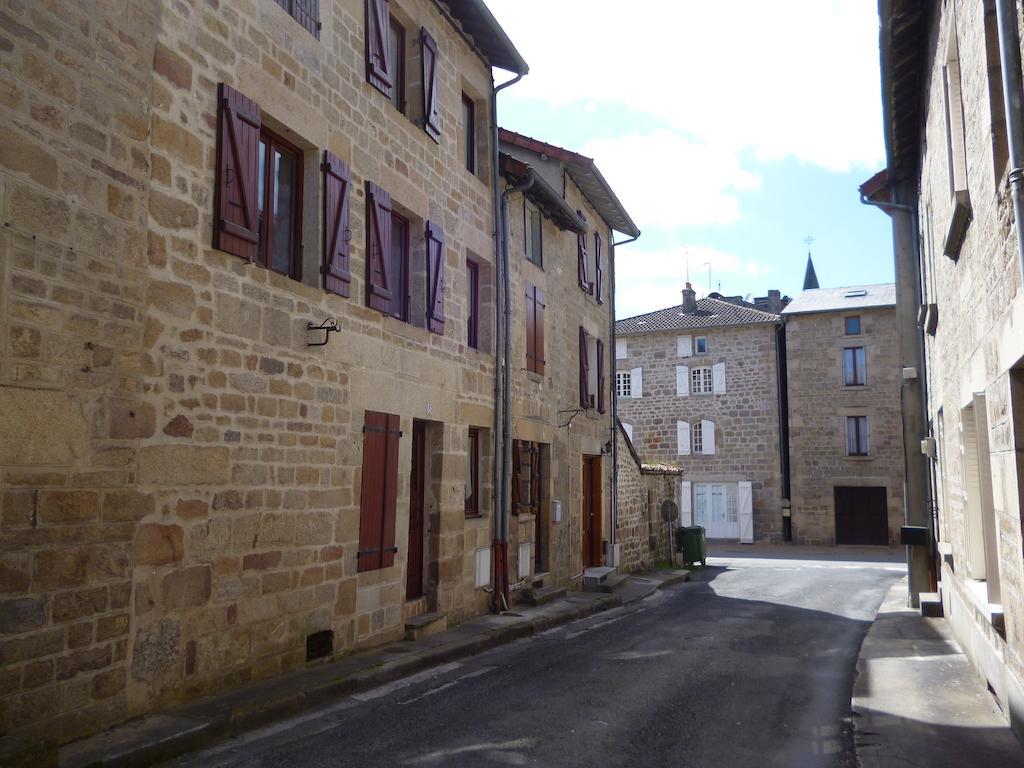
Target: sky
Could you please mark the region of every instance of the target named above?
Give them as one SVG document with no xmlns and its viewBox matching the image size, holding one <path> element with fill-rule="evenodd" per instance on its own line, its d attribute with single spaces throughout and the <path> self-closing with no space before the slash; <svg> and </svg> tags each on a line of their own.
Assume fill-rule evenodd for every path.
<svg viewBox="0 0 1024 768">
<path fill-rule="evenodd" d="M 704 0 L 492 0 L 486 2 L 529 65 L 531 74 L 499 95 L 498 115 L 501 126 L 591 156 L 643 234 L 637 242 L 616 249 L 616 315 L 621 318 L 678 304 L 687 272 L 700 297 L 712 289 L 730 295 L 765 295 L 770 287 L 794 297 L 801 290 L 810 237 L 816 271 L 822 288 L 893 281 L 891 234 L 888 216 L 859 202 L 857 186 L 884 166 L 876 3 L 865 0 L 735 0 L 729 3 Z"/>
</svg>

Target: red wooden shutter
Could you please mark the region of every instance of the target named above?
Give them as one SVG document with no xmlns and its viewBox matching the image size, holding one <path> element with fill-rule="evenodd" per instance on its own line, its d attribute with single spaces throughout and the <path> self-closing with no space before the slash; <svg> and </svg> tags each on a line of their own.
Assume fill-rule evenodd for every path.
<svg viewBox="0 0 1024 768">
<path fill-rule="evenodd" d="M 594 232 L 595 258 L 595 265 L 596 269 L 595 276 L 595 291 L 597 302 L 601 305 L 604 301 L 603 296 L 604 270 L 602 262 L 602 251 L 603 241 L 600 232 Z"/>
<path fill-rule="evenodd" d="M 388 46 L 390 19 L 389 0 L 366 0 L 366 21 L 365 25 L 366 47 L 366 76 L 369 83 L 390 98 L 394 84 Z"/>
<path fill-rule="evenodd" d="M 588 274 L 588 259 L 586 237 L 586 231 L 577 234 L 578 246 L 578 281 L 581 288 L 588 293 L 592 292 L 592 286 L 589 281 Z M 576 212 L 585 222 L 585 217 L 581 210 Z"/>
<path fill-rule="evenodd" d="M 367 232 L 366 265 L 367 275 L 367 305 L 382 312 L 390 313 L 394 292 L 389 271 L 391 247 L 391 201 L 390 194 L 368 180 L 366 184 Z"/>
<path fill-rule="evenodd" d="M 583 327 L 579 327 L 579 351 L 580 355 L 579 364 L 579 379 L 580 401 L 581 408 L 590 408 L 589 377 L 588 342 L 588 333 Z"/>
<path fill-rule="evenodd" d="M 427 282 L 428 286 L 427 315 L 427 326 L 431 332 L 443 335 L 445 328 L 444 295 L 445 291 L 445 261 L 444 238 L 442 227 L 436 223 L 427 220 L 425 234 L 427 262 Z"/>
<path fill-rule="evenodd" d="M 425 28 L 421 28 L 421 38 L 422 50 L 421 55 L 423 92 L 423 113 L 424 129 L 435 141 L 439 141 L 440 135 L 440 113 L 438 83 L 438 54 L 436 42 Z"/>
<path fill-rule="evenodd" d="M 522 469 L 521 465 L 519 441 L 514 441 L 512 452 L 512 487 L 511 514 L 518 515 L 520 511 L 520 504 L 521 498 L 520 489 L 521 475 Z"/>
<path fill-rule="evenodd" d="M 291 14 L 299 23 L 319 40 L 320 34 L 319 0 L 292 0 Z"/>
<path fill-rule="evenodd" d="M 596 395 L 598 412 L 602 414 L 605 413 L 605 381 L 604 358 L 604 342 L 600 339 L 596 339 L 596 346 L 597 384 L 597 391 Z"/>
<path fill-rule="evenodd" d="M 544 327 L 545 298 L 542 290 L 536 287 L 534 289 L 534 333 L 535 337 L 534 348 L 536 373 L 544 376 L 545 368 L 545 350 Z"/>
<path fill-rule="evenodd" d="M 323 164 L 324 192 L 324 285 L 326 290 L 345 297 L 350 295 L 351 274 L 350 269 L 350 251 L 351 231 L 349 227 L 350 197 L 350 172 L 348 166 L 330 151 L 325 150 Z"/>
<path fill-rule="evenodd" d="M 258 200 L 259 150 L 261 122 L 261 113 L 258 105 L 226 84 L 220 82 L 218 89 L 217 169 L 215 187 L 214 248 L 254 261 L 257 257 L 259 238 Z"/>
<path fill-rule="evenodd" d="M 397 487 L 398 448 L 401 435 L 399 416 L 371 411 L 366 411 L 364 418 L 363 454 L 360 511 L 359 547 L 357 554 L 357 570 L 361 572 L 392 566 L 397 548 L 395 544 Z"/>
<path fill-rule="evenodd" d="M 530 372 L 536 372 L 536 329 L 535 288 L 532 284 L 526 283 L 526 309 L 525 313 L 526 319 L 526 342 L 527 370 Z"/>
</svg>

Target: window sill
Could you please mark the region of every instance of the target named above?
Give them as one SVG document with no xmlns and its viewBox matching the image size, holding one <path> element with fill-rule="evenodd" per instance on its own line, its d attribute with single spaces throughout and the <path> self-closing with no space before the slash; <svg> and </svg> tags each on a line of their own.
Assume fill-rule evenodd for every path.
<svg viewBox="0 0 1024 768">
<path fill-rule="evenodd" d="M 985 617 L 988 623 L 1002 633 L 1005 625 L 1004 610 L 1001 604 L 988 602 L 988 588 L 986 580 L 968 579 L 963 580 L 964 590 L 973 605 L 974 609 Z"/>
<path fill-rule="evenodd" d="M 526 371 L 527 379 L 532 382 L 538 384 L 543 384 L 545 381 L 545 376 L 531 371 Z"/>
<path fill-rule="evenodd" d="M 869 385 L 864 384 L 862 385 L 844 385 L 839 388 L 843 391 L 871 391 L 872 387 Z"/>
<path fill-rule="evenodd" d="M 464 514 L 467 521 L 478 521 L 487 519 L 487 516 L 483 513 L 472 513 L 468 512 Z"/>
<path fill-rule="evenodd" d="M 404 321 L 389 315 L 384 315 L 385 321 L 384 328 L 387 332 L 426 344 L 429 344 L 430 337 L 436 334 L 431 334 L 429 330 L 415 326 L 406 321 Z"/>
<path fill-rule="evenodd" d="M 848 454 L 843 457 L 847 460 L 861 462 L 867 461 L 871 461 L 875 458 L 870 455 L 850 455 Z"/>
</svg>

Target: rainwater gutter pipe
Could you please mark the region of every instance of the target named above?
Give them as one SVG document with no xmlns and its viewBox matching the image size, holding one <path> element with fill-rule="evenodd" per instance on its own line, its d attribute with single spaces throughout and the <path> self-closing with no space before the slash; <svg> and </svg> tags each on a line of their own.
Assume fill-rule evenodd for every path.
<svg viewBox="0 0 1024 768">
<path fill-rule="evenodd" d="M 1013 201 L 1018 261 L 1021 274 L 1021 289 L 1024 293 L 1024 112 L 1021 95 L 1022 83 L 1020 45 L 1016 7 L 1016 0 L 996 0 L 995 5 L 997 23 L 999 51 L 1003 84 L 1004 105 L 1010 165 L 1009 178 Z"/>
<path fill-rule="evenodd" d="M 495 363 L 492 486 L 494 529 L 494 540 L 492 546 L 493 597 L 491 607 L 494 612 L 501 612 L 503 600 L 507 609 L 507 538 L 503 504 L 498 489 L 508 485 L 508 456 L 503 450 L 504 443 L 501 427 L 505 419 L 510 393 L 507 387 L 503 388 L 501 372 L 508 353 L 508 316 L 495 312 Z M 518 73 L 514 78 L 492 87 L 490 99 L 491 164 L 494 216 L 495 281 L 497 292 L 495 307 L 503 301 L 502 286 L 508 282 L 507 271 L 508 261 L 504 257 L 502 207 L 500 186 L 497 109 L 497 96 L 500 91 L 520 81 L 526 73 Z"/>
<path fill-rule="evenodd" d="M 617 242 L 613 240 L 610 255 L 609 301 L 610 305 L 610 337 L 611 341 L 607 364 L 611 371 L 611 421 L 610 438 L 612 463 L 611 482 L 610 514 L 611 522 L 610 543 L 613 548 L 617 541 L 617 530 L 618 508 L 617 501 L 618 435 L 617 394 L 616 371 L 617 364 L 616 351 L 615 274 L 615 252 L 618 247 L 635 242 L 639 237 L 640 233 L 626 240 Z"/>
</svg>

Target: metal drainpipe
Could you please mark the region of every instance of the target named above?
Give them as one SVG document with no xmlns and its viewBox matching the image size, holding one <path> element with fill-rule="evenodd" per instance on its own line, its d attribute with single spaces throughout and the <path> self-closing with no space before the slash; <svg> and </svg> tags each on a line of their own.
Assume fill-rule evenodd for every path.
<svg viewBox="0 0 1024 768">
<path fill-rule="evenodd" d="M 611 414 L 610 435 L 612 464 L 610 513 L 611 521 L 611 536 L 610 541 L 613 548 L 617 542 L 617 499 L 618 433 L 616 367 L 617 367 L 615 352 L 616 345 L 615 294 L 615 268 L 614 264 L 615 248 L 634 242 L 639 238 L 639 234 L 629 239 L 612 243 L 610 250 L 609 277 L 610 331 L 611 341 L 609 359 L 611 390 Z"/>
<path fill-rule="evenodd" d="M 507 335 L 507 325 L 503 326 L 504 316 L 495 311 L 495 363 L 492 485 L 494 528 L 494 540 L 492 546 L 493 596 L 491 609 L 496 612 L 501 610 L 501 598 L 507 599 L 507 594 L 503 588 L 505 579 L 502 567 L 502 558 L 507 555 L 507 545 L 502 546 L 503 538 L 501 528 L 504 522 L 502 503 L 498 490 L 504 481 L 507 485 L 507 456 L 502 453 L 503 446 L 501 434 L 501 405 L 504 399 L 500 372 L 505 348 L 502 341 Z M 492 86 L 490 102 L 491 156 L 494 222 L 495 282 L 496 289 L 495 308 L 502 302 L 502 215 L 499 166 L 498 127 L 496 112 L 498 92 L 516 83 L 525 75 L 521 73 L 497 86 Z"/>
<path fill-rule="evenodd" d="M 1024 114 L 1022 110 L 1021 91 L 1022 87 L 1020 44 L 1015 0 L 996 0 L 995 5 L 1003 86 L 1005 116 L 1010 164 L 1009 179 L 1011 185 L 1018 250 L 1018 262 L 1021 273 L 1021 290 L 1024 291 Z"/>
<path fill-rule="evenodd" d="M 501 252 L 502 274 L 502 312 L 505 329 L 503 344 L 504 361 L 501 373 L 503 392 L 501 431 L 503 461 L 500 492 L 501 513 L 499 545 L 501 549 L 502 571 L 495 585 L 495 595 L 503 598 L 507 609 L 509 593 L 507 566 L 507 551 L 510 507 L 509 492 L 509 473 L 508 460 L 511 455 L 511 430 L 510 417 L 511 397 L 510 360 L 511 356 L 510 323 L 511 318 L 510 283 L 510 228 L 509 199 L 511 195 L 525 191 L 533 186 L 535 179 L 534 171 L 530 168 L 527 180 L 519 185 L 506 188 L 501 195 L 502 248 Z"/>
</svg>

